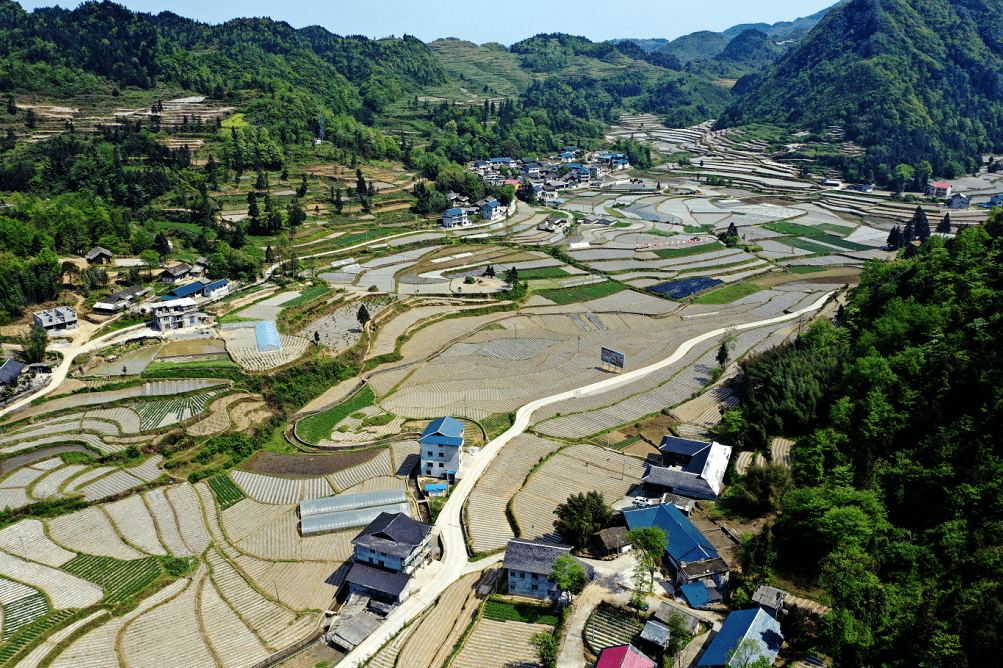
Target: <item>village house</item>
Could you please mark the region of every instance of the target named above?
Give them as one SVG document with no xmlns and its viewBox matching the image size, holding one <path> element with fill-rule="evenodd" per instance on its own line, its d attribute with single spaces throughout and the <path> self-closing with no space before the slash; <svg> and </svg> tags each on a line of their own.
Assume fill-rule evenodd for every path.
<svg viewBox="0 0 1003 668">
<path fill-rule="evenodd" d="M 754 608 L 730 613 L 703 655 L 697 662 L 696 666 L 723 667 L 729 665 L 748 665 L 764 657 L 768 666 L 773 664 L 783 644 L 783 638 L 779 623 L 761 608 Z M 731 655 L 741 645 L 743 650 L 738 658 Z"/>
<path fill-rule="evenodd" d="M 675 506 L 668 504 L 660 504 L 652 507 L 624 510 L 623 514 L 628 526 L 632 530 L 640 528 L 657 527 L 666 532 L 666 552 L 673 576 L 673 581 L 678 585 L 682 585 L 709 580 L 720 589 L 726 588 L 730 574 L 730 568 L 707 538 Z"/>
<path fill-rule="evenodd" d="M 166 283 L 174 283 L 187 278 L 191 275 L 192 267 L 186 263 L 179 263 L 179 264 L 166 268 L 160 275 L 161 282 Z"/>
<path fill-rule="evenodd" d="M 944 182 L 933 182 L 928 184 L 926 195 L 928 197 L 936 198 L 940 199 L 949 197 L 952 192 L 952 184 Z"/>
<path fill-rule="evenodd" d="M 444 211 L 442 218 L 442 224 L 443 228 L 465 227 L 471 224 L 466 211 L 461 208 L 454 208 Z"/>
<path fill-rule="evenodd" d="M 27 365 L 19 361 L 11 359 L 6 359 L 0 366 L 0 385 L 9 386 L 17 380 L 27 369 Z"/>
<path fill-rule="evenodd" d="M 948 208 L 954 210 L 968 209 L 971 204 L 971 199 L 972 198 L 960 193 L 955 193 L 948 198 Z"/>
<path fill-rule="evenodd" d="M 196 302 L 190 298 L 181 298 L 154 304 L 151 308 L 156 329 L 163 331 L 176 330 L 196 326 L 199 321 L 199 316 Z"/>
<path fill-rule="evenodd" d="M 391 513 L 383 512 L 361 531 L 353 541 L 355 562 L 360 563 L 410 575 L 417 569 L 428 554 L 432 531 L 432 525 L 413 519 L 402 513 Z"/>
<path fill-rule="evenodd" d="M 183 298 L 196 296 L 200 295 L 205 285 L 200 281 L 195 281 L 184 285 L 176 287 L 162 297 L 162 301 L 170 301 Z"/>
<path fill-rule="evenodd" d="M 93 310 L 100 312 L 116 312 L 122 310 L 131 303 L 133 299 L 140 298 L 152 291 L 140 285 L 128 288 L 99 299 L 94 305 Z"/>
<path fill-rule="evenodd" d="M 78 317 L 76 312 L 72 308 L 60 306 L 50 310 L 45 310 L 33 313 L 33 325 L 49 331 L 59 331 L 75 329 L 78 327 Z"/>
<path fill-rule="evenodd" d="M 642 480 L 647 496 L 658 496 L 666 492 L 697 499 L 716 500 L 723 487 L 723 480 L 733 448 L 716 442 L 710 443 L 680 438 L 673 436 L 664 436 L 658 450 L 662 452 L 663 467 L 651 466 Z"/>
<path fill-rule="evenodd" d="M 571 546 L 517 538 L 508 540 L 503 564 L 508 576 L 508 594 L 538 598 L 558 598 L 561 593 L 556 583 L 549 580 L 555 562 L 560 556 L 570 555 Z"/>
<path fill-rule="evenodd" d="M 226 295 L 229 291 L 229 281 L 226 279 L 221 279 L 214 282 L 209 283 L 205 285 L 202 290 L 202 296 L 209 299 L 215 299 Z"/>
<path fill-rule="evenodd" d="M 507 210 L 498 200 L 493 200 L 486 203 L 480 208 L 480 214 L 483 220 L 489 222 L 500 220 L 504 218 Z"/>
<path fill-rule="evenodd" d="M 645 655 L 638 649 L 632 645 L 625 645 L 605 648 L 601 651 L 594 668 L 655 668 L 655 662 Z"/>
<path fill-rule="evenodd" d="M 91 249 L 85 256 L 88 262 L 103 264 L 110 263 L 113 257 L 112 251 L 102 247 L 98 246 Z"/>
<path fill-rule="evenodd" d="M 420 472 L 426 476 L 442 478 L 449 476 L 455 476 L 462 466 L 464 439 L 463 435 L 464 427 L 463 423 L 451 417 L 447 416 L 434 420 L 427 426 L 419 439 L 420 451 Z"/>
</svg>

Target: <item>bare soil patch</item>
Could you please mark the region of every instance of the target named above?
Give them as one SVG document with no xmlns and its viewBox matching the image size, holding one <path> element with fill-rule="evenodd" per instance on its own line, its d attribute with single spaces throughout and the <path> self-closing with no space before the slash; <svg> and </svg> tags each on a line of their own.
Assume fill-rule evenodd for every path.
<svg viewBox="0 0 1003 668">
<path fill-rule="evenodd" d="M 656 448 L 664 436 L 671 433 L 670 427 L 678 423 L 674 418 L 663 414 L 658 415 L 620 428 L 615 432 L 611 433 L 610 442 L 614 444 L 616 435 L 620 433 L 620 441 L 633 436 L 639 436 L 644 440 L 629 447 L 633 448 L 644 441 Z M 628 448 L 627 452 L 634 454 L 640 453 L 634 453 Z"/>
<path fill-rule="evenodd" d="M 329 454 L 305 454 L 301 455 L 283 454 L 263 451 L 254 455 L 238 467 L 242 470 L 257 473 L 295 479 L 311 478 L 334 473 L 366 462 L 377 456 L 382 450 L 378 448 L 363 451 Z"/>
</svg>

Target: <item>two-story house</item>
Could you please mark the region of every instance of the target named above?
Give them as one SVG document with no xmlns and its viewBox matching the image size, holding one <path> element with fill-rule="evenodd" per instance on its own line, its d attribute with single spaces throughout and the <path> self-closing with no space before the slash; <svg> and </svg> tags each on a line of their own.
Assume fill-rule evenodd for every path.
<svg viewBox="0 0 1003 668">
<path fill-rule="evenodd" d="M 452 417 L 446 416 L 432 421 L 426 428 L 419 439 L 420 451 L 420 471 L 423 475 L 442 478 L 457 473 L 462 465 L 464 440 L 463 436 L 464 424 Z"/>
<path fill-rule="evenodd" d="M 164 331 L 180 329 L 196 326 L 199 321 L 196 301 L 188 297 L 153 304 L 152 309 L 155 326 L 158 330 Z"/>
<path fill-rule="evenodd" d="M 718 551 L 690 520 L 672 504 L 661 504 L 653 507 L 623 510 L 623 515 L 630 530 L 652 527 L 662 528 L 666 535 L 666 553 L 671 569 L 674 573 L 673 582 L 679 586 L 699 582 L 711 581 L 715 587 L 723 589 L 730 580 L 730 568 Z"/>
<path fill-rule="evenodd" d="M 557 598 L 561 594 L 556 582 L 549 581 L 549 577 L 558 558 L 570 554 L 572 546 L 515 538 L 509 540 L 505 552 L 503 567 L 507 570 L 508 594 L 539 598 Z"/>
<path fill-rule="evenodd" d="M 180 280 L 184 280 L 190 276 L 192 272 L 192 267 L 186 263 L 182 263 L 166 268 L 161 274 L 161 281 L 165 283 L 174 283 Z"/>
<path fill-rule="evenodd" d="M 445 211 L 442 216 L 442 226 L 447 229 L 451 228 L 468 226 L 470 223 L 468 216 L 465 210 L 461 208 L 453 208 Z"/>
<path fill-rule="evenodd" d="M 360 532 L 353 541 L 355 562 L 411 575 L 428 553 L 431 537 L 432 525 L 413 519 L 402 513 L 389 513 L 383 512 Z"/>
<path fill-rule="evenodd" d="M 74 329 L 78 328 L 78 318 L 76 313 L 72 308 L 60 306 L 50 310 L 45 310 L 33 313 L 33 325 L 49 331 L 58 331 Z"/>
<path fill-rule="evenodd" d="M 484 221 L 491 222 L 504 218 L 507 209 L 498 201 L 493 199 L 485 204 L 480 209 L 481 216 Z"/>
<path fill-rule="evenodd" d="M 723 480 L 733 448 L 716 442 L 705 442 L 686 439 L 666 435 L 659 446 L 663 460 L 663 467 L 651 466 L 642 480 L 647 496 L 658 496 L 666 492 L 697 499 L 716 500 L 723 487 Z"/>
</svg>

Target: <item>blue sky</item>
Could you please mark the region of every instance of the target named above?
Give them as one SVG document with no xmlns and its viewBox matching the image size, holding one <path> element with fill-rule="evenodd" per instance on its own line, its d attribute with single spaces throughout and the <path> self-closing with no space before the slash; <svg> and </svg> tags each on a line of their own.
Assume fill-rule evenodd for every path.
<svg viewBox="0 0 1003 668">
<path fill-rule="evenodd" d="M 235 18 L 251 16 L 266 16 L 285 21 L 298 28 L 318 24 L 338 34 L 361 34 L 376 38 L 407 33 L 426 41 L 444 37 L 456 37 L 480 43 L 495 41 L 508 45 L 541 32 L 562 32 L 586 36 L 596 42 L 617 37 L 672 38 L 700 30 L 720 31 L 739 23 L 787 21 L 812 14 L 832 4 L 835 0 L 637 0 L 628 2 L 612 0 L 575 0 L 568 2 L 529 0 L 510 0 L 494 3 L 472 0 L 387 0 L 383 2 L 291 0 L 117 0 L 134 11 L 156 13 L 167 10 L 208 23 L 219 23 Z M 58 4 L 51 0 L 18 0 L 27 9 Z M 79 3 L 63 1 L 59 6 L 74 7 Z"/>
</svg>

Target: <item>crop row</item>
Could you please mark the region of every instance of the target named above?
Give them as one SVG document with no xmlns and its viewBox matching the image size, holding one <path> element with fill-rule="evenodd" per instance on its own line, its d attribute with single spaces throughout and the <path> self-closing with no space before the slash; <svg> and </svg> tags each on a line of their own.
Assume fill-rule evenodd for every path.
<svg viewBox="0 0 1003 668">
<path fill-rule="evenodd" d="M 15 655 L 38 638 L 48 634 L 49 630 L 61 624 L 74 614 L 75 610 L 59 610 L 47 615 L 29 626 L 24 627 L 10 638 L 10 642 L 6 643 L 0 650 L 0 666 L 6 666 Z M 8 638 L 5 632 L 5 640 Z"/>
<path fill-rule="evenodd" d="M 623 285 L 611 282 L 605 282 L 586 286 L 546 292 L 541 293 L 542 296 L 560 305 L 565 305 L 578 302 L 591 300 L 615 294 L 625 289 Z"/>
<path fill-rule="evenodd" d="M 129 561 L 124 561 L 109 557 L 83 554 L 64 564 L 61 569 L 104 588 L 106 601 L 110 603 L 120 603 L 143 590 L 163 572 L 160 562 L 155 556 Z"/>
<path fill-rule="evenodd" d="M 207 481 L 210 487 L 215 494 L 221 510 L 225 510 L 246 498 L 246 494 L 236 485 L 228 475 L 221 474 L 212 478 Z"/>
<path fill-rule="evenodd" d="M 43 593 L 37 593 L 13 602 L 4 607 L 3 634 L 3 639 L 7 640 L 17 631 L 38 619 L 45 616 L 49 611 L 49 606 Z"/>
</svg>

